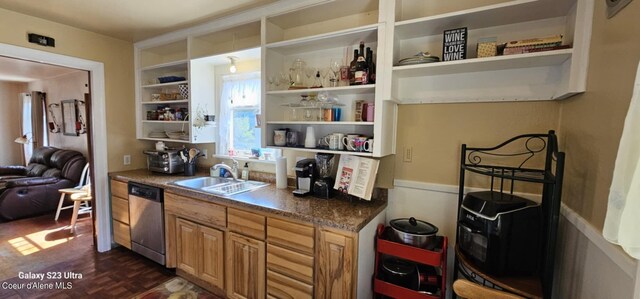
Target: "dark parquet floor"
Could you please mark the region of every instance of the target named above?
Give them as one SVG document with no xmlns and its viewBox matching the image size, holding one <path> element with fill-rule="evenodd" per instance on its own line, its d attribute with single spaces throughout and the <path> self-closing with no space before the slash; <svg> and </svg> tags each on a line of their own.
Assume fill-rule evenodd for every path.
<svg viewBox="0 0 640 299">
<path fill-rule="evenodd" d="M 122 247 L 103 253 L 97 253 L 93 244 L 90 218 L 79 219 L 75 234 L 71 234 L 68 227 L 71 210 L 65 210 L 57 222 L 53 220 L 53 215 L 48 215 L 0 224 L 0 298 L 128 298 L 154 287 L 176 275 L 173 272 L 145 258 Z M 46 276 L 42 280 L 35 278 L 21 278 L 20 276 L 29 273 Z"/>
</svg>

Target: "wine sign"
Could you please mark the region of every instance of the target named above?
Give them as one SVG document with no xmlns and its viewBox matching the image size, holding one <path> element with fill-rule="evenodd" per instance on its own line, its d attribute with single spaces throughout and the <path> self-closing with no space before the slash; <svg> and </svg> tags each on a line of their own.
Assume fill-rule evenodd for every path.
<svg viewBox="0 0 640 299">
<path fill-rule="evenodd" d="M 443 61 L 450 61 L 466 59 L 467 45 L 467 28 L 463 27 L 444 31 L 443 42 Z"/>
</svg>

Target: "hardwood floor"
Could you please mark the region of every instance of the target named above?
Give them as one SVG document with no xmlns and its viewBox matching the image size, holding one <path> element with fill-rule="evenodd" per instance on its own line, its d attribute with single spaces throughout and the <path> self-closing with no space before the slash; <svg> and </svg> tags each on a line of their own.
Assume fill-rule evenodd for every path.
<svg viewBox="0 0 640 299">
<path fill-rule="evenodd" d="M 70 209 L 62 212 L 60 219 L 56 222 L 53 215 L 48 215 L 0 224 L 0 298 L 129 298 L 153 287 L 175 276 L 174 272 L 122 247 L 117 248 L 105 253 L 96 252 L 92 242 L 91 219 L 87 217 L 79 219 L 75 234 L 69 233 Z M 37 275 L 44 275 L 44 279 L 22 276 L 29 273 Z"/>
</svg>

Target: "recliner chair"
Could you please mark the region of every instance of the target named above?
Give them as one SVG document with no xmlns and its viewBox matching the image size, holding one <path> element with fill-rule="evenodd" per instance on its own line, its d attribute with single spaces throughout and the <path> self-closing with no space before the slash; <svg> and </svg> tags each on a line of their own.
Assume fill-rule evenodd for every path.
<svg viewBox="0 0 640 299">
<path fill-rule="evenodd" d="M 42 147 L 34 150 L 28 166 L 0 166 L 0 222 L 13 220 L 54 212 L 57 208 L 59 196 L 59 189 L 72 187 L 77 185 L 86 162 L 86 160 L 79 151 L 59 149 L 54 147 Z"/>
</svg>

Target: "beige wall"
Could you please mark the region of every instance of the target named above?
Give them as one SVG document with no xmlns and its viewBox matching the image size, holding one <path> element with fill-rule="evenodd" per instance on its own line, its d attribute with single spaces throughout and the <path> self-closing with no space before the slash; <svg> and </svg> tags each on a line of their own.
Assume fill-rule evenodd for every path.
<svg viewBox="0 0 640 299">
<path fill-rule="evenodd" d="M 0 165 L 22 165 L 21 146 L 13 141 L 20 135 L 20 126 L 21 122 L 20 113 L 20 98 L 19 94 L 27 91 L 26 84 L 24 83 L 0 81 L 0 105 L 3 109 L 0 109 L 0 146 L 3 150 L 0 156 Z"/>
<path fill-rule="evenodd" d="M 562 148 L 567 152 L 567 161 L 564 184 L 563 201 L 598 229 L 602 228 L 607 207 L 608 194 L 612 176 L 615 159 L 624 121 L 631 98 L 634 79 L 640 55 L 640 1 L 633 1 L 612 19 L 606 19 L 605 1 L 596 1 L 594 19 L 587 87 L 587 92 L 561 102 L 560 138 Z"/>
<path fill-rule="evenodd" d="M 84 94 L 88 92 L 89 76 L 87 71 L 77 71 L 72 73 L 44 80 L 33 81 L 28 84 L 30 91 L 38 91 L 46 93 L 47 99 L 47 105 L 56 103 L 61 105 L 62 100 L 84 100 Z M 48 132 L 49 145 L 60 148 L 76 150 L 82 153 L 86 157 L 88 153 L 88 137 L 85 133 L 77 136 L 64 135 L 62 131 L 63 125 L 63 117 L 61 107 L 52 109 L 56 119 L 62 130 L 57 133 Z M 86 121 L 87 120 L 86 105 L 79 105 L 80 116 Z M 53 121 L 48 110 L 46 110 L 48 121 Z"/>
<path fill-rule="evenodd" d="M 503 141 L 516 135 L 530 133 L 545 133 L 549 130 L 557 128 L 559 113 L 559 103 L 551 101 L 539 102 L 517 102 L 475 103 L 408 105 L 400 105 L 398 114 L 397 147 L 395 178 L 400 179 L 454 185 L 458 185 L 459 175 L 460 148 L 463 143 L 480 147 L 496 145 Z M 407 148 L 412 148 L 412 162 L 404 162 L 403 154 Z"/>
<path fill-rule="evenodd" d="M 109 171 L 139 168 L 145 165 L 142 153 L 142 145 L 135 140 L 134 78 L 133 47 L 132 43 L 108 37 L 87 31 L 6 10 L 0 8 L 0 28 L 6 28 L 0 31 L 0 43 L 8 44 L 66 55 L 89 60 L 101 62 L 104 64 L 105 75 L 107 128 L 108 160 Z M 28 43 L 26 37 L 28 32 L 36 33 L 53 37 L 56 41 L 56 48 L 48 48 Z M 132 165 L 127 167 L 122 164 L 123 154 L 133 154 Z"/>
</svg>

